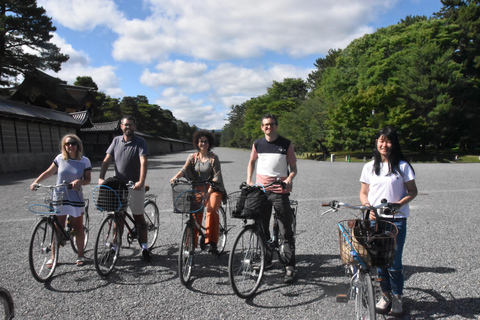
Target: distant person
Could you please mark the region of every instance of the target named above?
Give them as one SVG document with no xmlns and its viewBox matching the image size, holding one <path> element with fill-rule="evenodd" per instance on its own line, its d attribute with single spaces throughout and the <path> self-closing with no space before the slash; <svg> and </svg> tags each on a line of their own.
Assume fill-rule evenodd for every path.
<svg viewBox="0 0 480 320">
<path fill-rule="evenodd" d="M 144 261 L 149 262 L 152 260 L 151 254 L 148 249 L 148 240 L 147 225 L 144 216 L 145 183 L 147 172 L 147 159 L 148 153 L 146 141 L 134 133 L 136 129 L 136 122 L 134 117 L 130 116 L 124 116 L 121 121 L 121 128 L 123 135 L 115 137 L 106 152 L 106 156 L 103 161 L 100 172 L 98 183 L 103 184 L 106 172 L 111 162 L 114 161 L 115 173 L 116 177 L 126 184 L 131 181 L 134 183 L 133 189 L 129 191 L 129 199 L 128 204 L 134 217 L 137 226 L 139 230 L 139 242 L 142 248 L 142 254 Z M 123 232 L 123 223 L 120 228 Z"/>
<path fill-rule="evenodd" d="M 215 145 L 215 139 L 212 133 L 206 130 L 199 130 L 194 133 L 193 138 L 193 144 L 198 151 L 189 155 L 183 167 L 170 181 L 172 184 L 181 177 L 185 177 L 189 180 L 196 182 L 204 182 L 209 181 L 212 183 L 209 187 L 204 194 L 206 201 L 205 243 L 207 251 L 214 254 L 218 254 L 217 246 L 219 235 L 219 217 L 217 212 L 223 200 L 226 201 L 227 194 L 224 186 L 220 162 L 218 156 L 211 151 Z M 197 216 L 200 222 L 203 218 L 203 213 L 198 213 Z M 199 237 L 197 229 L 195 238 Z"/>
<path fill-rule="evenodd" d="M 70 214 L 72 227 L 75 231 L 75 239 L 78 250 L 76 264 L 78 266 L 83 266 L 85 262 L 84 253 L 84 243 L 85 235 L 83 227 L 83 218 L 85 211 L 85 203 L 82 190 L 82 186 L 90 184 L 91 178 L 91 163 L 89 159 L 83 155 L 83 144 L 79 137 L 74 134 L 66 134 L 61 141 L 61 153 L 53 161 L 49 168 L 38 177 L 30 186 L 30 190 L 36 190 L 35 186 L 44 180 L 49 178 L 58 171 L 56 184 L 60 184 L 64 182 L 70 183 L 70 187 L 60 191 L 65 192 L 60 204 L 53 206 L 60 212 L 56 215 L 62 227 L 65 227 L 66 216 Z M 46 267 L 51 268 L 53 264 L 53 256 L 54 252 L 52 252 L 52 258 L 47 262 Z"/>
<path fill-rule="evenodd" d="M 277 134 L 278 122 L 276 117 L 272 114 L 266 114 L 261 121 L 261 128 L 265 135 L 264 137 L 255 141 L 253 145 L 247 170 L 247 184 L 253 185 L 252 177 L 256 164 L 256 183 L 266 185 L 280 178 L 287 185 L 284 190 L 279 183 L 266 188 L 268 204 L 262 216 L 262 223 L 265 231 L 266 239 L 270 239 L 270 233 L 269 229 L 272 207 L 273 206 L 279 221 L 279 229 L 281 234 L 285 240 L 285 254 L 289 258 L 285 268 L 284 283 L 291 283 L 295 281 L 296 274 L 295 265 L 295 244 L 292 226 L 294 217 L 292 208 L 290 206 L 289 194 L 292 189 L 293 180 L 297 173 L 296 158 L 293 145 L 291 141 Z M 272 263 L 272 252 L 267 250 L 267 257 L 266 264 L 269 268 Z"/>
<path fill-rule="evenodd" d="M 414 199 L 418 193 L 415 181 L 415 173 L 413 168 L 402 153 L 397 133 L 392 127 L 385 127 L 379 131 L 374 146 L 374 160 L 366 164 L 363 169 L 360 180 L 361 184 L 360 197 L 361 204 L 376 206 L 381 204 L 381 200 L 385 199 L 390 203 L 396 203 L 402 206 L 399 210 L 405 215 L 379 215 L 384 220 L 394 223 L 398 227 L 398 232 L 393 263 L 390 268 L 378 268 L 382 296 L 376 307 L 377 313 L 385 314 L 391 311 L 395 316 L 403 313 L 403 303 L 402 299 L 404 286 L 404 278 L 402 258 L 407 228 L 407 219 L 409 215 L 409 207 L 408 203 Z M 370 219 L 375 220 L 373 211 L 370 215 Z"/>
</svg>

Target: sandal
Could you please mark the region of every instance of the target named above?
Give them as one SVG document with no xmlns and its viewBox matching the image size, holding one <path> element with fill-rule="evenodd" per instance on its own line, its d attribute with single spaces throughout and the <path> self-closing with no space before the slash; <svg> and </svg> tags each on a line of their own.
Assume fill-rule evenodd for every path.
<svg viewBox="0 0 480 320">
<path fill-rule="evenodd" d="M 81 257 L 77 259 L 76 262 L 76 266 L 83 266 L 85 263 L 85 258 L 83 257 Z"/>
<path fill-rule="evenodd" d="M 45 269 L 51 269 L 53 266 L 53 259 L 49 259 L 46 263 L 45 267 L 47 268 Z"/>
</svg>

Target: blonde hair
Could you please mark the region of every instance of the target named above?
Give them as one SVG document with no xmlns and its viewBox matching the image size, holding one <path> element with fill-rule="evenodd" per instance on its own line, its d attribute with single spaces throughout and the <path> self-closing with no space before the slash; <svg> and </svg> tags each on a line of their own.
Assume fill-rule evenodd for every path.
<svg viewBox="0 0 480 320">
<path fill-rule="evenodd" d="M 73 134 L 67 134 L 62 138 L 61 143 L 61 149 L 62 155 L 64 160 L 67 161 L 69 160 L 69 155 L 65 148 L 66 142 L 68 138 L 74 139 L 77 143 L 77 149 L 76 154 L 74 159 L 77 160 L 81 160 L 83 153 L 83 144 L 81 140 L 77 135 Z"/>
</svg>

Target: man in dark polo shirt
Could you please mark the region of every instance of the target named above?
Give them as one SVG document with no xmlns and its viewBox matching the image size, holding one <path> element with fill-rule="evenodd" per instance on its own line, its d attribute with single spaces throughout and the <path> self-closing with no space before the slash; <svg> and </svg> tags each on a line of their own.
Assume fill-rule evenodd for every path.
<svg viewBox="0 0 480 320">
<path fill-rule="evenodd" d="M 285 268 L 285 272 L 284 283 L 292 283 L 295 279 L 296 274 L 295 267 L 295 244 L 292 226 L 293 220 L 293 212 L 290 206 L 289 195 L 292 188 L 293 180 L 297 173 L 296 157 L 294 151 L 293 145 L 291 141 L 277 134 L 278 120 L 273 114 L 266 114 L 262 119 L 261 128 L 266 136 L 254 142 L 247 170 L 247 184 L 252 185 L 252 175 L 256 168 L 256 183 L 266 185 L 279 179 L 285 183 L 286 187 L 284 190 L 278 183 L 266 188 L 266 192 L 268 201 L 268 205 L 262 216 L 262 220 L 267 240 L 271 238 L 269 229 L 272 205 L 275 210 L 279 221 L 279 230 L 285 240 L 284 254 L 289 258 Z M 266 260 L 266 266 L 271 265 L 272 253 L 267 249 Z"/>
<path fill-rule="evenodd" d="M 147 262 L 151 261 L 151 255 L 148 249 L 148 236 L 144 214 L 145 181 L 147 173 L 147 158 L 148 154 L 147 145 L 144 139 L 134 134 L 136 127 L 135 119 L 131 116 L 124 116 L 121 121 L 121 129 L 124 135 L 115 137 L 106 152 L 106 156 L 103 161 L 99 176 L 99 185 L 104 182 L 106 172 L 113 159 L 115 170 L 115 176 L 125 183 L 132 181 L 134 184 L 133 189 L 129 193 L 129 205 L 139 230 L 139 241 L 141 245 L 143 259 Z M 123 224 L 120 229 L 123 230 Z"/>
</svg>

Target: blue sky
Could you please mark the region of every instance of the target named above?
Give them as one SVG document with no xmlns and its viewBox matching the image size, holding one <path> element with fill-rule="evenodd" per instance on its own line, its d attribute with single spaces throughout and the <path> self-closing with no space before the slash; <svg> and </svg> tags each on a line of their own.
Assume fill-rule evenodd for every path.
<svg viewBox="0 0 480 320">
<path fill-rule="evenodd" d="M 430 16 L 442 7 L 440 0 L 246 0 L 239 1 L 215 0 L 37 0 L 38 5 L 44 7 L 57 30 L 52 41 L 71 57 L 60 72 L 51 74 L 73 84 L 77 76 L 91 76 L 101 91 L 113 97 L 145 95 L 151 103 L 172 111 L 176 118 L 205 129 L 221 129 L 232 106 L 265 93 L 274 81 L 282 81 L 286 78 L 306 78 L 313 69 L 316 59 L 324 57 L 330 48 L 345 48 L 352 40 L 383 27 L 395 24 L 408 15 L 423 15 Z"/>
</svg>

